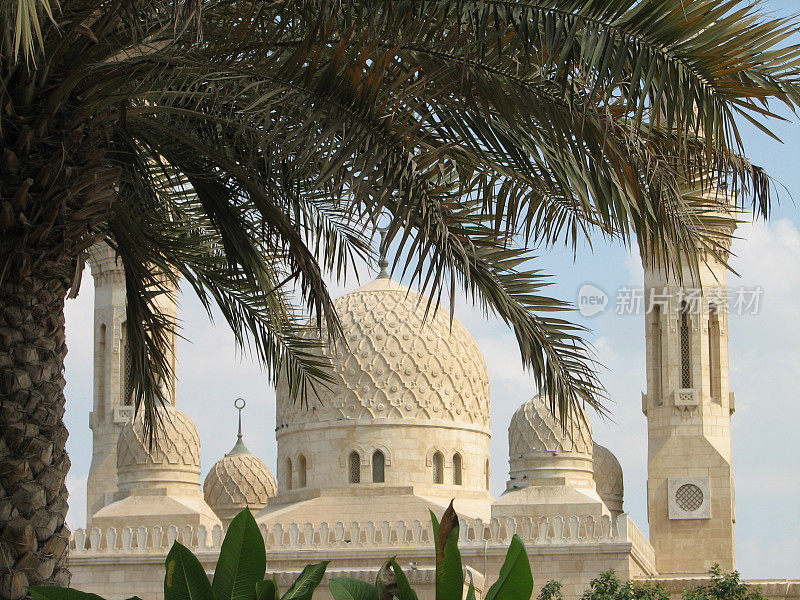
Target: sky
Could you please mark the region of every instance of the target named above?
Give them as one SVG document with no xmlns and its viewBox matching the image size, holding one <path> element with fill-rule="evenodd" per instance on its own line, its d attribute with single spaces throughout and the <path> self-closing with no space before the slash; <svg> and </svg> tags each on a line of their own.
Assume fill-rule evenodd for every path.
<svg viewBox="0 0 800 600">
<path fill-rule="evenodd" d="M 800 118 L 787 114 L 788 122 L 771 124 L 783 143 L 775 142 L 757 131 L 743 127 L 748 157 L 765 168 L 778 184 L 779 201 L 769 221 L 743 224 L 737 231 L 731 266 L 739 275 L 729 275 L 729 288 L 761 291 L 757 309 L 730 315 L 730 378 L 736 401 L 732 436 L 736 502 L 736 565 L 746 579 L 800 578 L 800 332 L 800 212 L 795 201 L 800 200 Z M 605 312 L 586 318 L 575 312 L 571 318 L 591 329 L 588 336 L 604 366 L 600 376 L 612 399 L 608 420 L 592 415 L 595 439 L 615 453 L 623 466 L 625 481 L 625 509 L 645 533 L 647 529 L 645 486 L 647 450 L 646 422 L 641 410 L 641 393 L 645 388 L 644 324 L 642 315 L 616 314 L 616 301 L 621 289 L 642 286 L 642 271 L 638 258 L 623 247 L 598 245 L 591 251 L 582 248 L 574 261 L 571 252 L 560 248 L 545 251 L 535 263 L 556 276 L 552 294 L 574 302 L 582 285 L 591 284 L 606 292 L 611 300 Z M 179 297 L 184 339 L 178 343 L 178 406 L 194 420 L 202 439 L 202 475 L 234 445 L 236 433 L 235 397 L 245 397 L 244 437 L 248 447 L 275 471 L 275 393 L 257 362 L 237 353 L 232 335 L 223 322 L 211 323 L 196 298 L 189 292 Z M 71 495 L 68 522 L 72 528 L 85 526 L 86 479 L 91 457 L 91 433 L 87 424 L 92 402 L 92 337 L 93 287 L 88 267 L 79 297 L 67 302 L 66 421 L 70 434 L 68 449 L 73 465 L 67 480 Z M 501 323 L 462 303 L 454 311 L 480 345 L 488 365 L 492 394 L 491 491 L 496 496 L 503 492 L 508 474 L 507 426 L 514 411 L 537 392 L 534 385 L 522 368 L 513 334 Z M 779 14 L 791 14 L 800 8 L 797 0 L 768 0 L 765 6 Z M 350 291 L 359 285 L 355 280 L 337 289 L 338 294 Z"/>
</svg>

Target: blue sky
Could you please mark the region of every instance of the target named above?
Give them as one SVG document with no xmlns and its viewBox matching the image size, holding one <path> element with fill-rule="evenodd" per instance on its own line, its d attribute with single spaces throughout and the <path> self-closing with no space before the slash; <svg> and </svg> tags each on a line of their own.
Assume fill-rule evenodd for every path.
<svg viewBox="0 0 800 600">
<path fill-rule="evenodd" d="M 785 187 L 769 223 L 746 224 L 739 229 L 732 265 L 742 277 L 730 276 L 729 286 L 762 287 L 762 307 L 758 315 L 730 316 L 731 389 L 736 393 L 737 410 L 733 417 L 733 443 L 737 509 L 736 540 L 738 569 L 748 578 L 800 578 L 800 451 L 800 319 L 797 312 L 800 295 L 800 213 L 793 197 L 800 202 L 800 122 L 789 114 L 790 122 L 771 124 L 784 143 L 780 144 L 744 127 L 747 155 Z M 276 450 L 274 436 L 274 392 L 256 363 L 236 355 L 232 336 L 224 325 L 212 326 L 193 295 L 181 296 L 181 311 L 186 339 L 178 347 L 178 403 L 196 422 L 203 442 L 203 475 L 235 442 L 236 412 L 231 404 L 238 395 L 248 399 L 244 425 L 247 446 L 274 470 Z M 611 310 L 592 318 L 573 317 L 593 330 L 589 335 L 605 368 L 600 375 L 613 400 L 611 421 L 594 418 L 595 439 L 617 454 L 625 471 L 625 508 L 643 531 L 647 530 L 645 495 L 646 469 L 646 423 L 640 409 L 640 395 L 644 387 L 644 328 L 641 316 L 618 316 Z M 67 303 L 67 339 L 70 350 L 66 364 L 68 447 L 73 465 L 68 482 L 72 496 L 68 521 L 73 528 L 84 524 L 86 478 L 91 456 L 91 432 L 87 427 L 92 395 L 92 285 L 88 269 L 79 298 Z M 478 341 L 487 360 L 492 384 L 492 491 L 496 496 L 504 489 L 507 476 L 507 425 L 515 409 L 537 391 L 520 366 L 514 337 L 501 323 L 485 319 L 471 307 L 458 307 L 456 313 Z M 592 283 L 612 294 L 620 287 L 641 285 L 641 266 L 624 247 L 598 245 L 591 254 L 585 248 L 573 262 L 571 252 L 556 248 L 538 259 L 537 265 L 556 275 L 553 294 L 573 302 L 581 284 Z M 768 0 L 765 5 L 781 15 L 800 10 L 798 0 Z M 355 281 L 340 291 L 357 288 Z"/>
</svg>

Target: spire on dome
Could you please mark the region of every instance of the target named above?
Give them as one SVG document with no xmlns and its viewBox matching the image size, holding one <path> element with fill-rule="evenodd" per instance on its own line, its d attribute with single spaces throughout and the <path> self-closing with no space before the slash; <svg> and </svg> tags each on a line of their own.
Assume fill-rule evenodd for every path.
<svg viewBox="0 0 800 600">
<path fill-rule="evenodd" d="M 250 454 L 250 452 L 243 442 L 242 435 L 242 422 L 241 417 L 242 411 L 246 404 L 245 400 L 242 398 L 238 398 L 234 401 L 234 405 L 238 411 L 238 427 L 237 440 L 234 446 L 228 455 L 245 454 Z"/>
<path fill-rule="evenodd" d="M 386 245 L 385 245 L 388 226 L 383 227 L 377 227 L 380 234 L 379 260 L 378 264 L 381 269 L 376 279 L 388 279 L 389 275 L 387 270 L 388 262 L 386 259 Z"/>
</svg>

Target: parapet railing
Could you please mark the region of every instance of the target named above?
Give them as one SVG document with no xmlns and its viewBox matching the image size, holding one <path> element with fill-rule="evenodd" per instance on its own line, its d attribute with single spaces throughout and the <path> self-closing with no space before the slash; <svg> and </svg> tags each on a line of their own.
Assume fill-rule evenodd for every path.
<svg viewBox="0 0 800 600">
<path fill-rule="evenodd" d="M 630 542 L 644 551 L 652 553 L 652 547 L 626 514 L 621 514 L 613 524 L 611 517 L 572 516 L 522 517 L 493 518 L 487 523 L 480 519 L 460 521 L 460 544 L 462 548 L 492 546 L 507 546 L 514 534 L 519 535 L 527 546 L 552 545 L 594 545 L 599 543 Z M 260 525 L 261 534 L 268 551 L 291 549 L 381 548 L 424 547 L 433 546 L 431 524 L 417 520 L 408 520 L 372 522 L 299 523 Z M 223 537 L 223 528 L 217 524 L 214 528 L 170 525 L 166 526 L 108 528 L 104 530 L 96 527 L 88 531 L 77 528 L 71 535 L 70 546 L 73 556 L 89 555 L 166 553 L 176 540 L 197 553 L 219 551 Z"/>
</svg>

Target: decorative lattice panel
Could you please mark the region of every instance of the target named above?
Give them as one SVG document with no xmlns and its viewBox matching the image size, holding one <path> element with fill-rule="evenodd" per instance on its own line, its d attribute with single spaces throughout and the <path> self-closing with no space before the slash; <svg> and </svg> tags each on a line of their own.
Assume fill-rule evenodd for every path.
<svg viewBox="0 0 800 600">
<path fill-rule="evenodd" d="M 681 364 L 681 387 L 686 388 L 691 388 L 691 360 L 690 331 L 689 324 L 688 307 L 684 304 L 681 309 L 680 322 L 680 342 Z"/>
<path fill-rule="evenodd" d="M 355 452 L 350 453 L 350 476 L 350 483 L 360 483 L 361 475 L 361 465 L 360 456 Z"/>
<path fill-rule="evenodd" d="M 697 510 L 703 505 L 704 497 L 702 490 L 697 485 L 691 484 L 684 484 L 677 489 L 675 496 L 675 500 L 678 506 L 683 510 L 689 512 L 693 512 Z"/>
<path fill-rule="evenodd" d="M 123 324 L 121 346 L 121 350 L 123 354 L 122 359 L 122 395 L 122 404 L 128 406 L 132 405 L 133 399 L 132 376 L 132 359 L 129 346 L 126 325 Z"/>
</svg>

